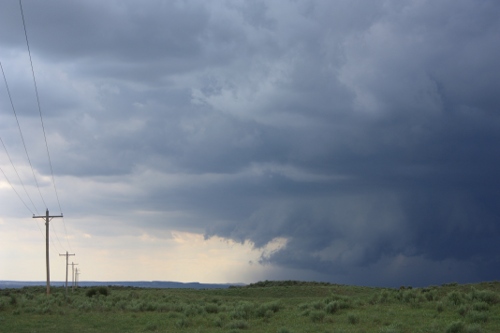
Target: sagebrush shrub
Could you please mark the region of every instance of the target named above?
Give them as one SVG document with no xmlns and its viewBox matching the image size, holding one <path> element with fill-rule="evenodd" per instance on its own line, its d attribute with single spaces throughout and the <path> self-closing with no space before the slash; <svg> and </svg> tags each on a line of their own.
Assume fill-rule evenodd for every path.
<svg viewBox="0 0 500 333">
<path fill-rule="evenodd" d="M 169 312 L 171 309 L 170 305 L 167 303 L 158 303 L 156 307 L 156 311 L 159 312 Z"/>
<path fill-rule="evenodd" d="M 488 311 L 489 309 L 489 304 L 483 301 L 479 301 L 481 302 L 476 302 L 472 304 L 472 309 L 478 311 Z"/>
<path fill-rule="evenodd" d="M 257 308 L 256 313 L 257 317 L 262 317 L 269 318 L 275 313 L 279 311 L 282 307 L 279 301 L 272 301 L 274 302 L 269 302 L 261 305 Z"/>
<path fill-rule="evenodd" d="M 444 306 L 442 302 L 438 302 L 436 308 L 439 313 L 443 312 L 444 310 Z"/>
<path fill-rule="evenodd" d="M 447 298 L 450 303 L 454 305 L 458 305 L 462 304 L 463 300 L 463 297 L 461 293 L 456 291 L 454 291 L 449 293 L 448 292 Z"/>
<path fill-rule="evenodd" d="M 292 331 L 291 331 L 287 328 L 281 327 L 283 328 L 278 329 L 276 333 L 292 333 Z"/>
<path fill-rule="evenodd" d="M 93 287 L 86 291 L 86 296 L 89 297 L 97 296 L 99 295 L 108 296 L 109 294 L 108 288 L 104 287 Z"/>
<path fill-rule="evenodd" d="M 469 312 L 469 313 L 467 317 L 473 323 L 484 323 L 488 321 L 488 315 L 486 312 L 473 311 Z"/>
<path fill-rule="evenodd" d="M 483 290 L 479 291 L 474 288 L 469 295 L 469 297 L 473 300 L 477 300 L 482 301 L 488 304 L 492 305 L 500 302 L 500 296 L 496 293 L 493 291 L 487 290 Z"/>
<path fill-rule="evenodd" d="M 420 300 L 419 299 L 415 290 L 410 289 L 403 292 L 402 293 L 402 300 L 403 302 L 413 304 L 411 303 L 416 303 Z"/>
<path fill-rule="evenodd" d="M 375 294 L 369 299 L 368 303 L 372 305 L 377 303 L 379 299 L 379 296 Z"/>
<path fill-rule="evenodd" d="M 465 316 L 466 315 L 468 311 L 468 307 L 464 305 L 461 305 L 458 310 L 458 312 L 461 316 Z"/>
<path fill-rule="evenodd" d="M 216 327 L 220 327 L 219 328 L 223 327 L 224 323 L 224 321 L 221 317 L 217 316 L 213 321 L 213 325 Z"/>
<path fill-rule="evenodd" d="M 205 306 L 205 311 L 210 314 L 214 314 L 219 312 L 219 307 L 215 304 L 209 304 Z"/>
<path fill-rule="evenodd" d="M 324 308 L 324 303 L 320 301 L 316 301 L 311 304 L 313 306 L 311 307 L 317 310 L 320 310 Z"/>
<path fill-rule="evenodd" d="M 269 302 L 264 304 L 264 305 L 267 309 L 272 311 L 274 313 L 278 312 L 282 307 L 281 303 L 278 301 L 272 301 L 274 302 Z"/>
<path fill-rule="evenodd" d="M 427 300 L 428 301 L 433 301 L 435 297 L 435 295 L 434 291 L 430 291 L 425 293 L 425 297 Z"/>
<path fill-rule="evenodd" d="M 145 329 L 148 331 L 156 331 L 158 329 L 158 325 L 155 323 L 151 323 L 151 322 L 147 324 L 146 323 Z"/>
<path fill-rule="evenodd" d="M 234 321 L 233 321 L 228 324 L 228 328 L 233 329 L 247 329 L 249 326 L 248 322 L 244 320 L 236 320 Z"/>
<path fill-rule="evenodd" d="M 347 317 L 349 323 L 354 325 L 355 324 L 359 323 L 360 319 L 358 315 L 351 313 L 349 313 Z"/>
<path fill-rule="evenodd" d="M 190 326 L 191 324 L 191 323 L 188 318 L 184 317 L 182 317 L 176 321 L 176 326 L 179 328 L 185 328 Z"/>
<path fill-rule="evenodd" d="M 309 309 L 309 304 L 307 303 L 303 303 L 299 305 L 298 304 L 298 309 L 301 310 L 305 310 Z"/>
<path fill-rule="evenodd" d="M 380 294 L 379 301 L 379 303 L 387 303 L 389 299 L 390 294 L 389 293 L 387 290 L 383 290 Z"/>
<path fill-rule="evenodd" d="M 400 333 L 402 332 L 401 328 L 397 325 L 389 325 L 391 326 L 384 327 L 378 332 L 382 333 Z"/>
<path fill-rule="evenodd" d="M 325 311 L 330 314 L 334 314 L 335 313 L 340 309 L 340 305 L 338 301 L 335 301 L 328 303 L 325 308 Z"/>
<path fill-rule="evenodd" d="M 446 330 L 446 333 L 461 333 L 465 331 L 465 326 L 463 322 L 461 321 L 456 321 L 449 324 Z"/>
<path fill-rule="evenodd" d="M 186 316 L 190 317 L 195 316 L 202 313 L 203 311 L 203 309 L 197 305 L 193 304 L 188 306 L 187 307 L 185 311 Z"/>
<path fill-rule="evenodd" d="M 466 333 L 482 333 L 482 330 L 480 325 L 478 324 L 473 324 L 469 326 L 468 326 L 466 330 Z"/>
<path fill-rule="evenodd" d="M 37 313 L 40 314 L 52 314 L 53 312 L 52 308 L 46 305 L 44 306 L 42 306 L 37 309 Z"/>
<path fill-rule="evenodd" d="M 312 322 L 321 322 L 323 321 L 325 316 L 325 312 L 323 311 L 318 310 L 314 310 L 309 313 L 309 316 Z"/>
</svg>

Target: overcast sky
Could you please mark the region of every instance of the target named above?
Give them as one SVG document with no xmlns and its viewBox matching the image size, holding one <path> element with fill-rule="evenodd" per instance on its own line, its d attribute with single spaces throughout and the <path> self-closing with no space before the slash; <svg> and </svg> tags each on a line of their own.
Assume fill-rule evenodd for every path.
<svg viewBox="0 0 500 333">
<path fill-rule="evenodd" d="M 254 282 L 266 279 L 317 280 L 348 284 L 390 286 L 473 282 L 500 279 L 500 3 L 496 0 L 320 0 L 232 1 L 24 0 L 22 4 L 56 188 L 61 207 L 57 203 L 35 92 L 18 0 L 0 1 L 0 58 L 41 195 L 38 191 L 3 79 L 0 88 L 0 135 L 20 177 L 16 175 L 4 147 L 0 146 L 0 184 L 0 280 L 45 280 L 44 223 L 31 215 L 64 213 L 65 219 L 54 218 L 51 223 L 51 264 L 53 280 L 64 280 L 64 251 L 77 254 L 69 259 L 80 264 L 81 280 L 155 280 L 217 282 Z"/>
</svg>

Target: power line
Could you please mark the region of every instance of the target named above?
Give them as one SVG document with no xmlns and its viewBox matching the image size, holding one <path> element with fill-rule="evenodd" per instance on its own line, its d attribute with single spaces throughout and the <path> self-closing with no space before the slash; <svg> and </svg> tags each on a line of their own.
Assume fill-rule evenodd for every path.
<svg viewBox="0 0 500 333">
<path fill-rule="evenodd" d="M 33 214 L 34 214 L 33 212 L 24 201 L 16 190 L 13 186 L 9 179 L 1 167 L 0 166 L 0 170 L 3 174 L 7 182 L 11 187 L 14 191 L 18 197 L 27 209 Z"/>
<path fill-rule="evenodd" d="M 26 26 L 22 4 L 22 0 L 19 0 L 19 2 L 22 19 L 25 36 L 28 51 L 30 62 L 33 80 L 36 96 L 37 104 L 38 108 L 45 142 L 48 159 L 51 173 L 52 181 L 58 205 L 62 217 L 62 210 L 57 189 L 51 160 L 47 138 L 41 110 L 40 101 L 37 85 L 35 73 L 31 54 Z M 63 217 L 63 225 L 65 232 L 66 236 L 66 240 L 71 250 L 71 247 L 69 244 L 67 231 L 65 222 Z M 58 238 L 57 235 L 56 233 L 56 238 Z"/>
<path fill-rule="evenodd" d="M 42 196 L 40 188 L 29 156 L 25 142 L 24 137 L 22 133 L 21 127 L 17 116 L 10 92 L 10 91 L 4 70 L 2 65 L 0 61 L 0 65 L 6 86 L 7 91 L 9 98 L 15 117 L 18 127 L 20 135 L 26 155 L 30 166 L 32 171 L 33 177 L 39 193 L 41 199 L 45 206 L 46 206 L 45 201 Z"/>
<path fill-rule="evenodd" d="M 48 147 L 46 134 L 43 122 L 40 105 L 39 97 L 33 65 L 26 29 L 22 5 L 20 0 L 21 13 L 29 55 L 35 88 L 36 95 L 39 112 L 50 166 L 53 183 L 56 196 L 59 207 L 61 209 L 59 198 L 56 187 L 54 175 Z M 8 95 L 17 124 L 25 152 L 41 199 L 46 208 L 47 205 L 42 195 L 41 190 L 34 171 L 21 128 L 14 105 L 4 70 L 0 61 L 0 66 L 5 83 Z M 46 246 L 47 274 L 48 288 L 47 292 L 51 291 L 49 281 L 50 277 L 48 261 L 49 263 L 49 239 L 48 235 L 49 231 L 49 218 L 58 217 L 62 217 L 62 212 L 60 216 L 48 216 L 48 209 L 46 209 Z M 35 210 L 38 214 L 36 207 L 28 193 L 24 184 L 10 156 L 4 143 L 0 138 L 2 144 L 12 166 L 13 167 L 24 190 Z M 33 214 L 33 218 L 37 218 L 42 216 L 36 216 L 19 194 L 10 181 L 3 169 L 0 166 L 0 170 L 9 184 L 26 208 Z M 55 243 L 50 238 L 51 247 L 57 248 L 57 252 L 60 252 Z M 60 246 L 63 247 L 54 228 L 53 229 Z M 39 230 L 42 235 L 44 234 L 37 223 L 36 223 Z"/>
<path fill-rule="evenodd" d="M 7 182 L 27 209 L 34 215 L 33 211 L 31 210 L 19 194 L 10 181 L 8 177 L 2 168 L 0 166 L 0 170 L 4 176 Z M 2 144 L 12 165 L 18 176 L 21 183 L 22 184 L 25 191 L 32 204 L 33 204 L 33 202 L 30 197 L 26 190 L 18 173 L 10 158 L 10 157 L 3 141 L 0 136 L 0 141 Z M 56 245 L 51 238 L 50 241 L 52 245 L 57 251 L 58 252 L 60 252 Z M 53 229 L 54 231 L 61 247 L 64 248 L 59 240 L 54 228 Z M 43 237 L 43 233 L 40 227 L 37 222 L 37 226 L 39 230 Z M 36 210 L 38 215 L 38 212 L 35 206 L 35 212 Z"/>
<path fill-rule="evenodd" d="M 32 74 L 34 85 L 36 96 L 37 104 L 38 108 L 43 132 L 49 164 L 50 168 L 55 192 L 60 211 L 62 210 L 60 205 L 54 177 L 53 169 L 50 156 L 44 124 L 41 109 L 39 95 L 36 80 L 32 58 L 30 49 L 25 21 L 23 9 L 21 0 L 19 0 L 20 7 L 23 25 L 29 57 L 31 66 Z"/>
<path fill-rule="evenodd" d="M 67 231 L 65 222 L 65 218 L 63 217 L 62 217 L 63 225 L 65 232 L 66 237 L 66 241 L 71 252 L 73 252 L 72 248 L 69 242 L 69 237 Z"/>
<path fill-rule="evenodd" d="M 37 209 L 27 191 L 24 184 L 21 179 L 20 175 L 15 167 L 13 162 L 2 139 L 0 136 L 0 141 L 2 144 L 9 160 L 13 168 L 17 175 L 18 179 L 20 182 L 23 188 L 25 193 L 33 206 L 34 210 L 38 213 Z M 4 172 L 4 175 L 7 180 L 11 186 L 23 203 L 28 209 L 33 215 L 33 213 L 30 208 L 26 205 L 19 195 L 10 182 Z"/>
<path fill-rule="evenodd" d="M 27 209 L 34 215 L 34 214 L 24 201 L 20 196 L 18 192 L 15 189 L 9 180 L 2 168 L 0 166 L 0 170 L 3 174 L 6 180 L 11 187 L 14 191 L 18 197 Z M 43 233 L 40 227 L 37 222 L 37 224 L 36 224 L 39 230 L 43 237 Z"/>
<path fill-rule="evenodd" d="M 0 166 L 0 170 L 4 176 L 7 182 L 11 187 L 16 194 L 17 196 L 28 210 L 34 215 L 33 211 L 31 211 L 31 210 L 21 197 L 17 191 L 12 184 L 2 168 Z M 0 137 L 0 140 L 2 143 L 4 147 L 9 158 L 10 160 L 10 156 L 9 156 L 2 139 Z M 37 222 L 37 226 L 39 230 L 43 237 L 43 233 L 40 227 Z M 27 192 L 26 193 L 30 199 L 33 205 L 33 203 Z M 24 190 L 26 191 L 26 190 L 23 185 Z M 16 172 L 17 174 L 17 169 Z M 19 173 L 18 176 L 19 178 Z M 36 207 L 35 210 L 36 212 Z"/>
<path fill-rule="evenodd" d="M 56 237 L 57 241 L 61 247 L 62 248 L 64 249 L 64 247 L 61 242 L 58 236 L 58 234 L 56 230 L 52 224 L 51 226 L 52 230 L 54 233 Z"/>
</svg>

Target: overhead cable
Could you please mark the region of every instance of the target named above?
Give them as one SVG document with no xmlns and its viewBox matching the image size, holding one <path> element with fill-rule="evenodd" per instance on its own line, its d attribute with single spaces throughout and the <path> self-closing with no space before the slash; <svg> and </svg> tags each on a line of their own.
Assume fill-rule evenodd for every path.
<svg viewBox="0 0 500 333">
<path fill-rule="evenodd" d="M 28 193 L 24 184 L 13 162 L 3 141 L 0 136 L 0 141 L 13 168 L 17 175 L 19 181 L 23 188 L 25 193 L 29 199 L 35 211 L 38 213 L 37 209 Z M 19 195 L 12 185 L 11 183 L 11 186 L 19 197 Z M 10 181 L 7 178 L 7 176 L 5 176 L 5 177 L 9 183 L 10 185 Z M 27 207 L 32 213 L 33 215 L 33 212 Z M 25 204 L 23 200 L 23 204 Z"/>
<path fill-rule="evenodd" d="M 38 192 L 42 201 L 46 208 L 46 206 L 47 206 L 43 197 L 35 174 L 34 169 L 31 162 L 26 145 L 17 114 L 13 103 L 5 73 L 2 65 L 0 61 L 0 66 L 4 79 L 7 91 L 11 105 L 18 127 L 19 132 L 23 145 L 32 173 L 34 180 L 38 190 Z"/>
<path fill-rule="evenodd" d="M 36 96 L 39 113 L 45 142 L 46 150 L 48 158 L 54 190 L 61 215 L 62 215 L 62 210 L 57 189 L 49 149 L 45 128 L 42 115 L 39 96 L 35 74 L 29 43 L 28 37 L 22 4 L 22 0 L 19 0 L 20 7 L 23 25 L 28 52 L 31 66 L 32 74 Z M 69 244 L 67 231 L 64 219 L 63 217 L 63 224 L 66 236 L 66 239 L 71 250 L 71 246 Z"/>
</svg>

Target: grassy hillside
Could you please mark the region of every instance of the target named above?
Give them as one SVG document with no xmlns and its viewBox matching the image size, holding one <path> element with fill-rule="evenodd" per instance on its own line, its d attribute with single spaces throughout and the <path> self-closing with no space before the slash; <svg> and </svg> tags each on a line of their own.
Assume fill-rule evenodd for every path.
<svg viewBox="0 0 500 333">
<path fill-rule="evenodd" d="M 375 288 L 286 281 L 277 282 L 266 281 L 243 287 L 213 290 L 171 289 L 146 289 L 118 287 L 79 288 L 65 299 L 64 288 L 53 288 L 50 296 L 45 296 L 43 287 L 32 287 L 0 290 L 0 332 L 173 332 L 270 332 L 274 333 L 299 332 L 382 332 L 386 333 L 419 332 L 500 332 L 500 282 L 492 282 L 469 285 L 450 284 L 425 288 L 403 288 L 399 289 Z"/>
</svg>

